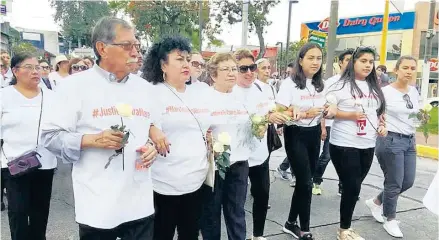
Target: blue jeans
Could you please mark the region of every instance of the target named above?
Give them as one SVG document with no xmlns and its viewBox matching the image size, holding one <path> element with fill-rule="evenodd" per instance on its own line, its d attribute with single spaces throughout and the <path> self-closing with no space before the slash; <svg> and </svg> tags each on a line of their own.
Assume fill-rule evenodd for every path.
<svg viewBox="0 0 439 240">
<path fill-rule="evenodd" d="M 323 147 L 322 152 L 318 160 L 315 172 L 313 178 L 313 183 L 318 184 L 320 185 L 323 181 L 322 176 L 323 178 L 324 173 L 329 162 L 330 161 L 329 146 L 330 133 L 331 127 L 326 127 L 327 135 L 326 139 L 325 139 Z"/>
<path fill-rule="evenodd" d="M 376 147 L 376 155 L 379 163 L 384 174 L 384 190 L 376 197 L 383 205 L 383 215 L 388 218 L 392 219 L 396 217 L 396 213 L 397 201 L 400 194 L 412 187 L 415 179 L 416 171 L 416 140 L 414 136 L 407 136 L 391 132 L 390 131 L 386 137 L 378 137 Z"/>
<path fill-rule="evenodd" d="M 215 174 L 215 180 L 214 191 L 212 194 L 212 189 L 206 185 L 205 188 L 206 199 L 202 215 L 200 222 L 202 235 L 204 240 L 221 240 L 221 209 L 222 207 L 229 240 L 242 240 L 246 239 L 246 226 L 244 206 L 246 199 L 248 182 L 249 166 L 247 161 L 242 161 L 232 164 L 226 173 L 224 180 L 219 175 L 217 170 Z"/>
</svg>

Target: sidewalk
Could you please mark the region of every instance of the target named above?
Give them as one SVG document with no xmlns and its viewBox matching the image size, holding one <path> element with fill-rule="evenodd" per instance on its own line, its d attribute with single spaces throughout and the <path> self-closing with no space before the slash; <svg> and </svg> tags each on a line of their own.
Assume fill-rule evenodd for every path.
<svg viewBox="0 0 439 240">
<path fill-rule="evenodd" d="M 425 138 L 422 132 L 417 132 L 416 134 L 417 152 L 418 156 L 430 158 L 438 160 L 439 155 L 438 148 L 438 135 L 429 135 L 428 140 L 426 143 Z"/>
</svg>

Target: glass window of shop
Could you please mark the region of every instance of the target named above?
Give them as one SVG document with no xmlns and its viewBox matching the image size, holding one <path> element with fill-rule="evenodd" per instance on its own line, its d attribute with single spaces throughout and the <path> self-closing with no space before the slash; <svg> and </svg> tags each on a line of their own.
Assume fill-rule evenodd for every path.
<svg viewBox="0 0 439 240">
<path fill-rule="evenodd" d="M 425 54 L 426 36 L 426 32 L 424 31 L 422 32 L 421 33 L 421 41 L 419 51 L 419 59 L 424 59 Z M 436 33 L 432 40 L 432 57 L 433 57 L 437 58 L 438 54 L 438 41 L 439 35 L 438 37 L 439 32 L 436 32 Z"/>
<path fill-rule="evenodd" d="M 436 97 L 438 97 L 438 84 L 439 72 L 430 72 L 429 76 L 429 80 L 428 93 L 427 98 Z M 421 93 L 422 77 L 422 72 L 418 72 L 416 82 L 416 86 L 419 92 L 420 93 Z"/>
<path fill-rule="evenodd" d="M 381 57 L 379 56 L 381 47 L 381 35 L 370 35 L 368 36 L 361 36 L 355 37 L 341 38 L 337 39 L 336 55 L 342 52 L 347 48 L 351 48 L 355 49 L 359 46 L 367 46 L 372 48 L 376 51 L 377 55 L 377 61 Z M 389 34 L 387 38 L 387 60 L 397 60 L 401 56 L 402 34 L 398 33 L 393 34 Z"/>
</svg>

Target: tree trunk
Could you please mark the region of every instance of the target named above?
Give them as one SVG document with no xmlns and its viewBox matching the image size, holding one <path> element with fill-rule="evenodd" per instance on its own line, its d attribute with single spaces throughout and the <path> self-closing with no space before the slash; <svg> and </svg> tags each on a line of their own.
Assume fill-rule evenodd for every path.
<svg viewBox="0 0 439 240">
<path fill-rule="evenodd" d="M 259 26 L 255 26 L 255 30 L 257 34 L 259 41 L 260 48 L 259 53 L 257 57 L 257 59 L 263 58 L 263 57 L 265 54 L 265 44 L 263 34 L 263 28 Z"/>
</svg>

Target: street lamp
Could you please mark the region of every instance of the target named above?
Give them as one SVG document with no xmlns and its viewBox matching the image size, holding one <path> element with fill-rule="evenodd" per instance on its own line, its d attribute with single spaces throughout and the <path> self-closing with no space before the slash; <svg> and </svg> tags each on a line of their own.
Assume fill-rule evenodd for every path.
<svg viewBox="0 0 439 240">
<path fill-rule="evenodd" d="M 290 34 L 291 18 L 292 4 L 300 2 L 297 0 L 290 0 L 289 3 L 288 21 L 287 37 L 286 48 L 285 61 L 286 59 L 286 65 L 288 65 L 288 61 L 289 61 L 288 57 L 289 45 L 290 38 Z"/>
<path fill-rule="evenodd" d="M 278 65 L 278 69 L 280 75 L 281 73 L 281 67 L 283 56 L 282 57 L 283 51 L 283 44 L 282 42 L 278 42 L 277 41 L 276 46 L 280 45 L 280 57 L 279 61 L 277 61 Z"/>
</svg>

